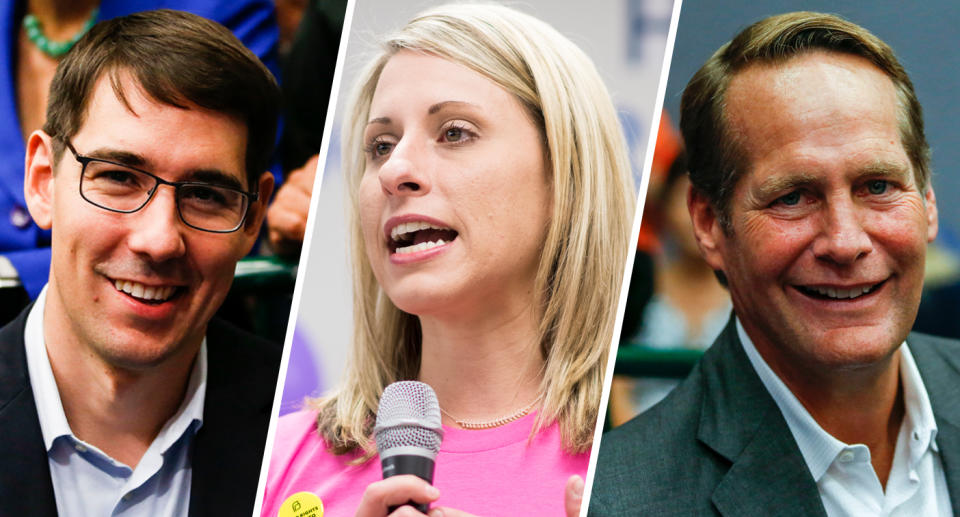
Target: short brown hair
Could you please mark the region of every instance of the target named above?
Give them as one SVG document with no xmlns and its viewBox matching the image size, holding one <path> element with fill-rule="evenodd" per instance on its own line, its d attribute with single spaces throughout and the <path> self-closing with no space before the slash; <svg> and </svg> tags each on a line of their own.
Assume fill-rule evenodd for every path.
<svg viewBox="0 0 960 517">
<path fill-rule="evenodd" d="M 79 131 L 84 122 L 87 108 L 94 86 L 101 76 L 108 73 L 117 98 L 130 108 L 120 84 L 123 73 L 131 74 L 147 94 L 157 101 L 186 110 L 188 103 L 239 118 L 247 127 L 246 169 L 248 184 L 253 189 L 261 173 L 268 168 L 275 143 L 280 94 L 276 81 L 267 68 L 228 29 L 217 23 L 189 13 L 165 9 L 137 13 L 100 22 L 83 37 L 59 64 L 51 84 L 44 131 L 54 138 L 54 156 L 58 161 L 64 150 L 63 143 Z"/>
<path fill-rule="evenodd" d="M 914 169 L 917 185 L 923 192 L 928 188 L 930 179 L 929 148 L 924 135 L 922 110 L 909 77 L 889 46 L 864 28 L 834 15 L 811 12 L 793 12 L 766 18 L 747 27 L 729 42 L 719 48 L 691 79 L 682 95 L 680 126 L 685 141 L 690 178 L 694 188 L 709 199 L 725 232 L 730 232 L 729 203 L 736 183 L 749 167 L 736 135 L 731 134 L 725 117 L 726 91 L 733 77 L 748 66 L 760 63 L 781 63 L 800 54 L 817 50 L 854 55 L 867 59 L 886 74 L 894 84 L 900 109 L 899 128 L 902 143 Z"/>
</svg>

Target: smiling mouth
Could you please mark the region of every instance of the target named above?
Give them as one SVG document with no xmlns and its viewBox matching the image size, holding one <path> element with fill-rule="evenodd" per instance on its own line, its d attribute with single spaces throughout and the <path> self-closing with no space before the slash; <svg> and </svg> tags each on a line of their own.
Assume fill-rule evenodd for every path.
<svg viewBox="0 0 960 517">
<path fill-rule="evenodd" d="M 887 280 L 875 284 L 866 286 L 847 288 L 819 287 L 815 286 L 808 287 L 806 286 L 795 286 L 802 293 L 813 298 L 828 300 L 854 300 L 864 296 L 880 288 Z"/>
<path fill-rule="evenodd" d="M 399 224 L 391 229 L 388 245 L 392 253 L 403 254 L 425 251 L 448 243 L 457 238 L 458 232 L 452 229 L 420 221 L 413 221 Z"/>
<path fill-rule="evenodd" d="M 137 300 L 143 303 L 152 304 L 158 304 L 163 303 L 172 299 L 178 295 L 180 291 L 179 287 L 175 286 L 149 286 L 136 282 L 124 280 L 118 280 L 114 279 L 113 282 L 116 289 Z"/>
</svg>

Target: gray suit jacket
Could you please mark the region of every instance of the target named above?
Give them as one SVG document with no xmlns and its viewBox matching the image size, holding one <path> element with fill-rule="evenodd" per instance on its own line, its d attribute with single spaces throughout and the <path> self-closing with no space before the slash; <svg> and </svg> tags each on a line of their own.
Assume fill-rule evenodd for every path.
<svg viewBox="0 0 960 517">
<path fill-rule="evenodd" d="M 750 364 L 731 321 L 686 380 L 656 407 L 603 436 L 589 506 L 589 516 L 632 515 L 666 516 L 675 515 L 734 515 L 826 516 L 817 487 L 781 413 Z M 931 401 L 938 427 L 937 439 L 955 515 L 960 515 L 960 342 L 911 333 L 908 342 Z"/>
</svg>

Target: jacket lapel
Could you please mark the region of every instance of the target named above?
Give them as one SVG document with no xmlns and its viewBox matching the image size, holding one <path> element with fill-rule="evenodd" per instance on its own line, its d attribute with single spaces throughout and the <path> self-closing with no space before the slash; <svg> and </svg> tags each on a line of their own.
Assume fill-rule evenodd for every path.
<svg viewBox="0 0 960 517">
<path fill-rule="evenodd" d="M 702 363 L 706 394 L 702 408 L 698 438 L 705 445 L 733 464 L 718 484 L 712 496 L 713 503 L 722 515 L 826 516 L 817 487 L 790 431 L 776 404 L 753 369 L 738 339 L 735 326 L 732 319 Z"/>
<path fill-rule="evenodd" d="M 0 331 L 0 438 L 0 515 L 57 516 L 53 487 L 35 403 L 27 372 L 24 344 L 24 332 L 26 317 L 32 304 L 12 322 Z"/>
<path fill-rule="evenodd" d="M 943 466 L 954 515 L 960 515 L 960 399 L 957 395 L 960 384 L 960 343 L 950 340 L 938 339 L 912 333 L 908 338 L 910 349 L 921 375 L 932 406 L 938 430 L 936 440 Z"/>
<path fill-rule="evenodd" d="M 208 371 L 203 423 L 195 438 L 192 465 L 190 516 L 220 515 L 248 515 L 253 509 L 272 404 L 272 398 L 277 381 L 277 369 L 272 359 L 257 355 L 247 336 L 242 336 L 215 319 L 210 324 L 207 331 Z"/>
</svg>

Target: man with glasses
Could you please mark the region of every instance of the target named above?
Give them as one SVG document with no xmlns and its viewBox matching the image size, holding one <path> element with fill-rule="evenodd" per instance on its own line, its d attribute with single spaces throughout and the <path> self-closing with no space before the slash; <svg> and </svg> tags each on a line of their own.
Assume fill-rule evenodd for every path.
<svg viewBox="0 0 960 517">
<path fill-rule="evenodd" d="M 230 288 L 236 263 L 254 244 L 274 182 L 266 171 L 274 140 L 279 93 L 269 71 L 224 27 L 193 15 L 172 11 L 152 11 L 106 21 L 94 27 L 61 62 L 52 83 L 45 127 L 28 137 L 24 193 L 36 224 L 52 230 L 52 260 L 48 284 L 34 304 L 0 333 L 0 515 L 238 515 L 251 513 L 279 362 L 279 348 L 211 320 Z"/>
</svg>

